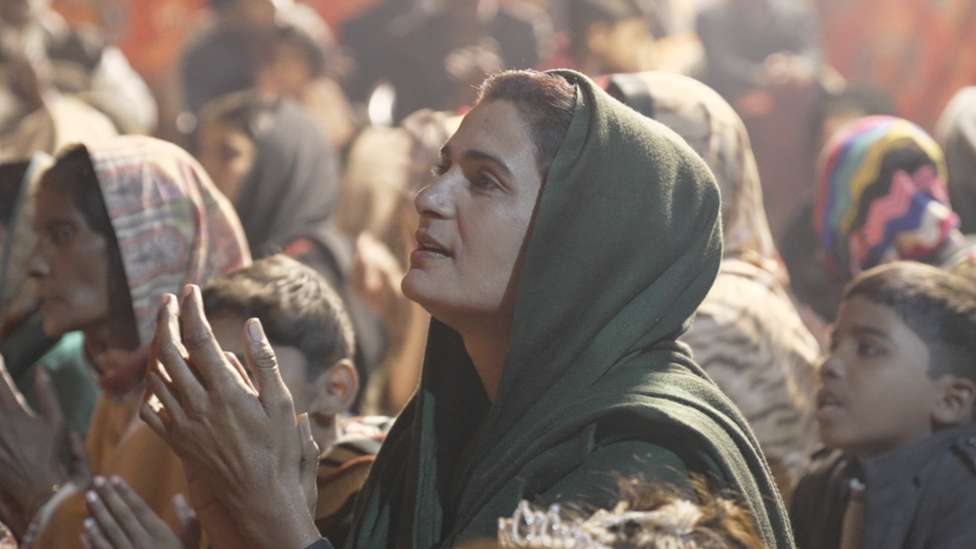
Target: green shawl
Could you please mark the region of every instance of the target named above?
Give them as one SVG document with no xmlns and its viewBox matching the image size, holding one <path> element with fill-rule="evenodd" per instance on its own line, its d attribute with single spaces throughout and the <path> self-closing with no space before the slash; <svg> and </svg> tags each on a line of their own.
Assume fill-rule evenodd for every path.
<svg viewBox="0 0 976 549">
<path fill-rule="evenodd" d="M 356 504 L 348 548 L 448 548 L 467 538 L 496 536 L 498 517 L 511 515 L 522 497 L 540 505 L 560 501 L 609 507 L 617 500 L 615 474 L 642 474 L 649 479 L 683 482 L 689 472 L 702 472 L 744 496 L 769 547 L 793 548 L 786 513 L 759 448 L 745 420 L 692 360 L 686 346 L 676 342 L 712 284 L 722 257 L 719 190 L 705 164 L 676 134 L 614 100 L 586 77 L 572 71 L 555 71 L 577 86 L 577 103 L 573 120 L 547 175 L 528 245 L 516 297 L 513 338 L 494 405 L 488 399 L 458 334 L 435 319 L 431 325 L 420 388 L 390 432 Z M 478 436 L 466 460 L 459 459 L 473 436 Z"/>
</svg>

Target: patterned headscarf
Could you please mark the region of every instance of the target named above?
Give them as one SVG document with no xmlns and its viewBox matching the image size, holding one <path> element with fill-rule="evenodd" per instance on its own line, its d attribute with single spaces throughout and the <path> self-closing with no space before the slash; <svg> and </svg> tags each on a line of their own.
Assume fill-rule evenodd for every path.
<svg viewBox="0 0 976 549">
<path fill-rule="evenodd" d="M 240 223 L 232 205 L 215 187 L 209 177 L 195 159 L 179 147 L 157 139 L 139 136 L 125 136 L 87 146 L 118 243 L 127 280 L 141 344 L 145 345 L 152 340 L 160 296 L 165 293 L 178 293 L 185 284 L 204 284 L 211 279 L 250 264 L 250 255 Z"/>
<path fill-rule="evenodd" d="M 729 103 L 716 92 L 698 81 L 678 74 L 652 71 L 639 73 L 611 75 L 606 82 L 607 91 L 635 110 L 669 127 L 685 140 L 705 161 L 715 177 L 721 191 L 724 257 L 742 259 L 785 279 L 785 273 L 778 263 L 778 256 L 763 205 L 763 198 L 758 169 L 746 128 Z"/>
<path fill-rule="evenodd" d="M 814 214 L 814 225 L 821 237 L 826 265 L 834 274 L 843 278 L 855 277 L 865 270 L 884 262 L 922 258 L 938 250 L 959 226 L 959 217 L 950 209 L 946 184 L 946 167 L 941 149 L 925 131 L 907 120 L 888 116 L 871 116 L 852 122 L 837 132 L 827 143 L 820 159 L 818 200 Z"/>
</svg>

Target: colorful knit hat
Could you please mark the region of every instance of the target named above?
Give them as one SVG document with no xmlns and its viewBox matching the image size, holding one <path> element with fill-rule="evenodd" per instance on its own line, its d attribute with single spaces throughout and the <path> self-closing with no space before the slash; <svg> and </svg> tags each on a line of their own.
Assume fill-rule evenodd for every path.
<svg viewBox="0 0 976 549">
<path fill-rule="evenodd" d="M 884 262 L 922 258 L 938 250 L 959 225 L 959 217 L 950 209 L 946 184 L 946 169 L 942 150 L 924 130 L 907 120 L 888 116 L 870 116 L 851 123 L 839 130 L 826 145 L 820 159 L 818 199 L 814 216 L 815 227 L 821 237 L 827 267 L 840 278 L 855 277 L 865 270 Z"/>
</svg>

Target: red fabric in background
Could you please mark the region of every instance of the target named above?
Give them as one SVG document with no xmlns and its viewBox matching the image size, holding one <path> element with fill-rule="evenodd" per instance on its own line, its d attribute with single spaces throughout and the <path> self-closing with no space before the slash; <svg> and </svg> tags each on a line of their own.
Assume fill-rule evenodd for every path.
<svg viewBox="0 0 976 549">
<path fill-rule="evenodd" d="M 815 4 L 821 14 L 823 35 L 828 61 L 851 83 L 868 83 L 876 85 L 891 95 L 900 114 L 931 132 L 939 115 L 954 93 L 963 86 L 976 84 L 976 0 L 816 0 Z"/>
</svg>

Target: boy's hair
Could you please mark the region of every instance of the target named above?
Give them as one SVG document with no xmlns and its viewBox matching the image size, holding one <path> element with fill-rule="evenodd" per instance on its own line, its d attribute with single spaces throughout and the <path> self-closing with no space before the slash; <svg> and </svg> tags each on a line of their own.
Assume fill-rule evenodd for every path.
<svg viewBox="0 0 976 549">
<path fill-rule="evenodd" d="M 256 261 L 248 267 L 212 280 L 202 291 L 205 311 L 209 317 L 227 313 L 241 314 L 244 318 L 258 317 L 269 339 L 274 344 L 296 347 L 308 361 L 307 378 L 310 382 L 338 360 L 352 357 L 355 344 L 352 323 L 340 296 L 323 276 L 313 269 L 284 255 L 276 255 Z"/>
<path fill-rule="evenodd" d="M 976 285 L 973 281 L 930 265 L 914 262 L 895 262 L 871 269 L 848 284 L 844 292 L 844 300 L 860 296 L 876 304 L 886 306 L 896 311 L 908 327 L 924 341 L 929 351 L 928 375 L 933 378 L 948 374 L 976 381 Z"/>
</svg>

